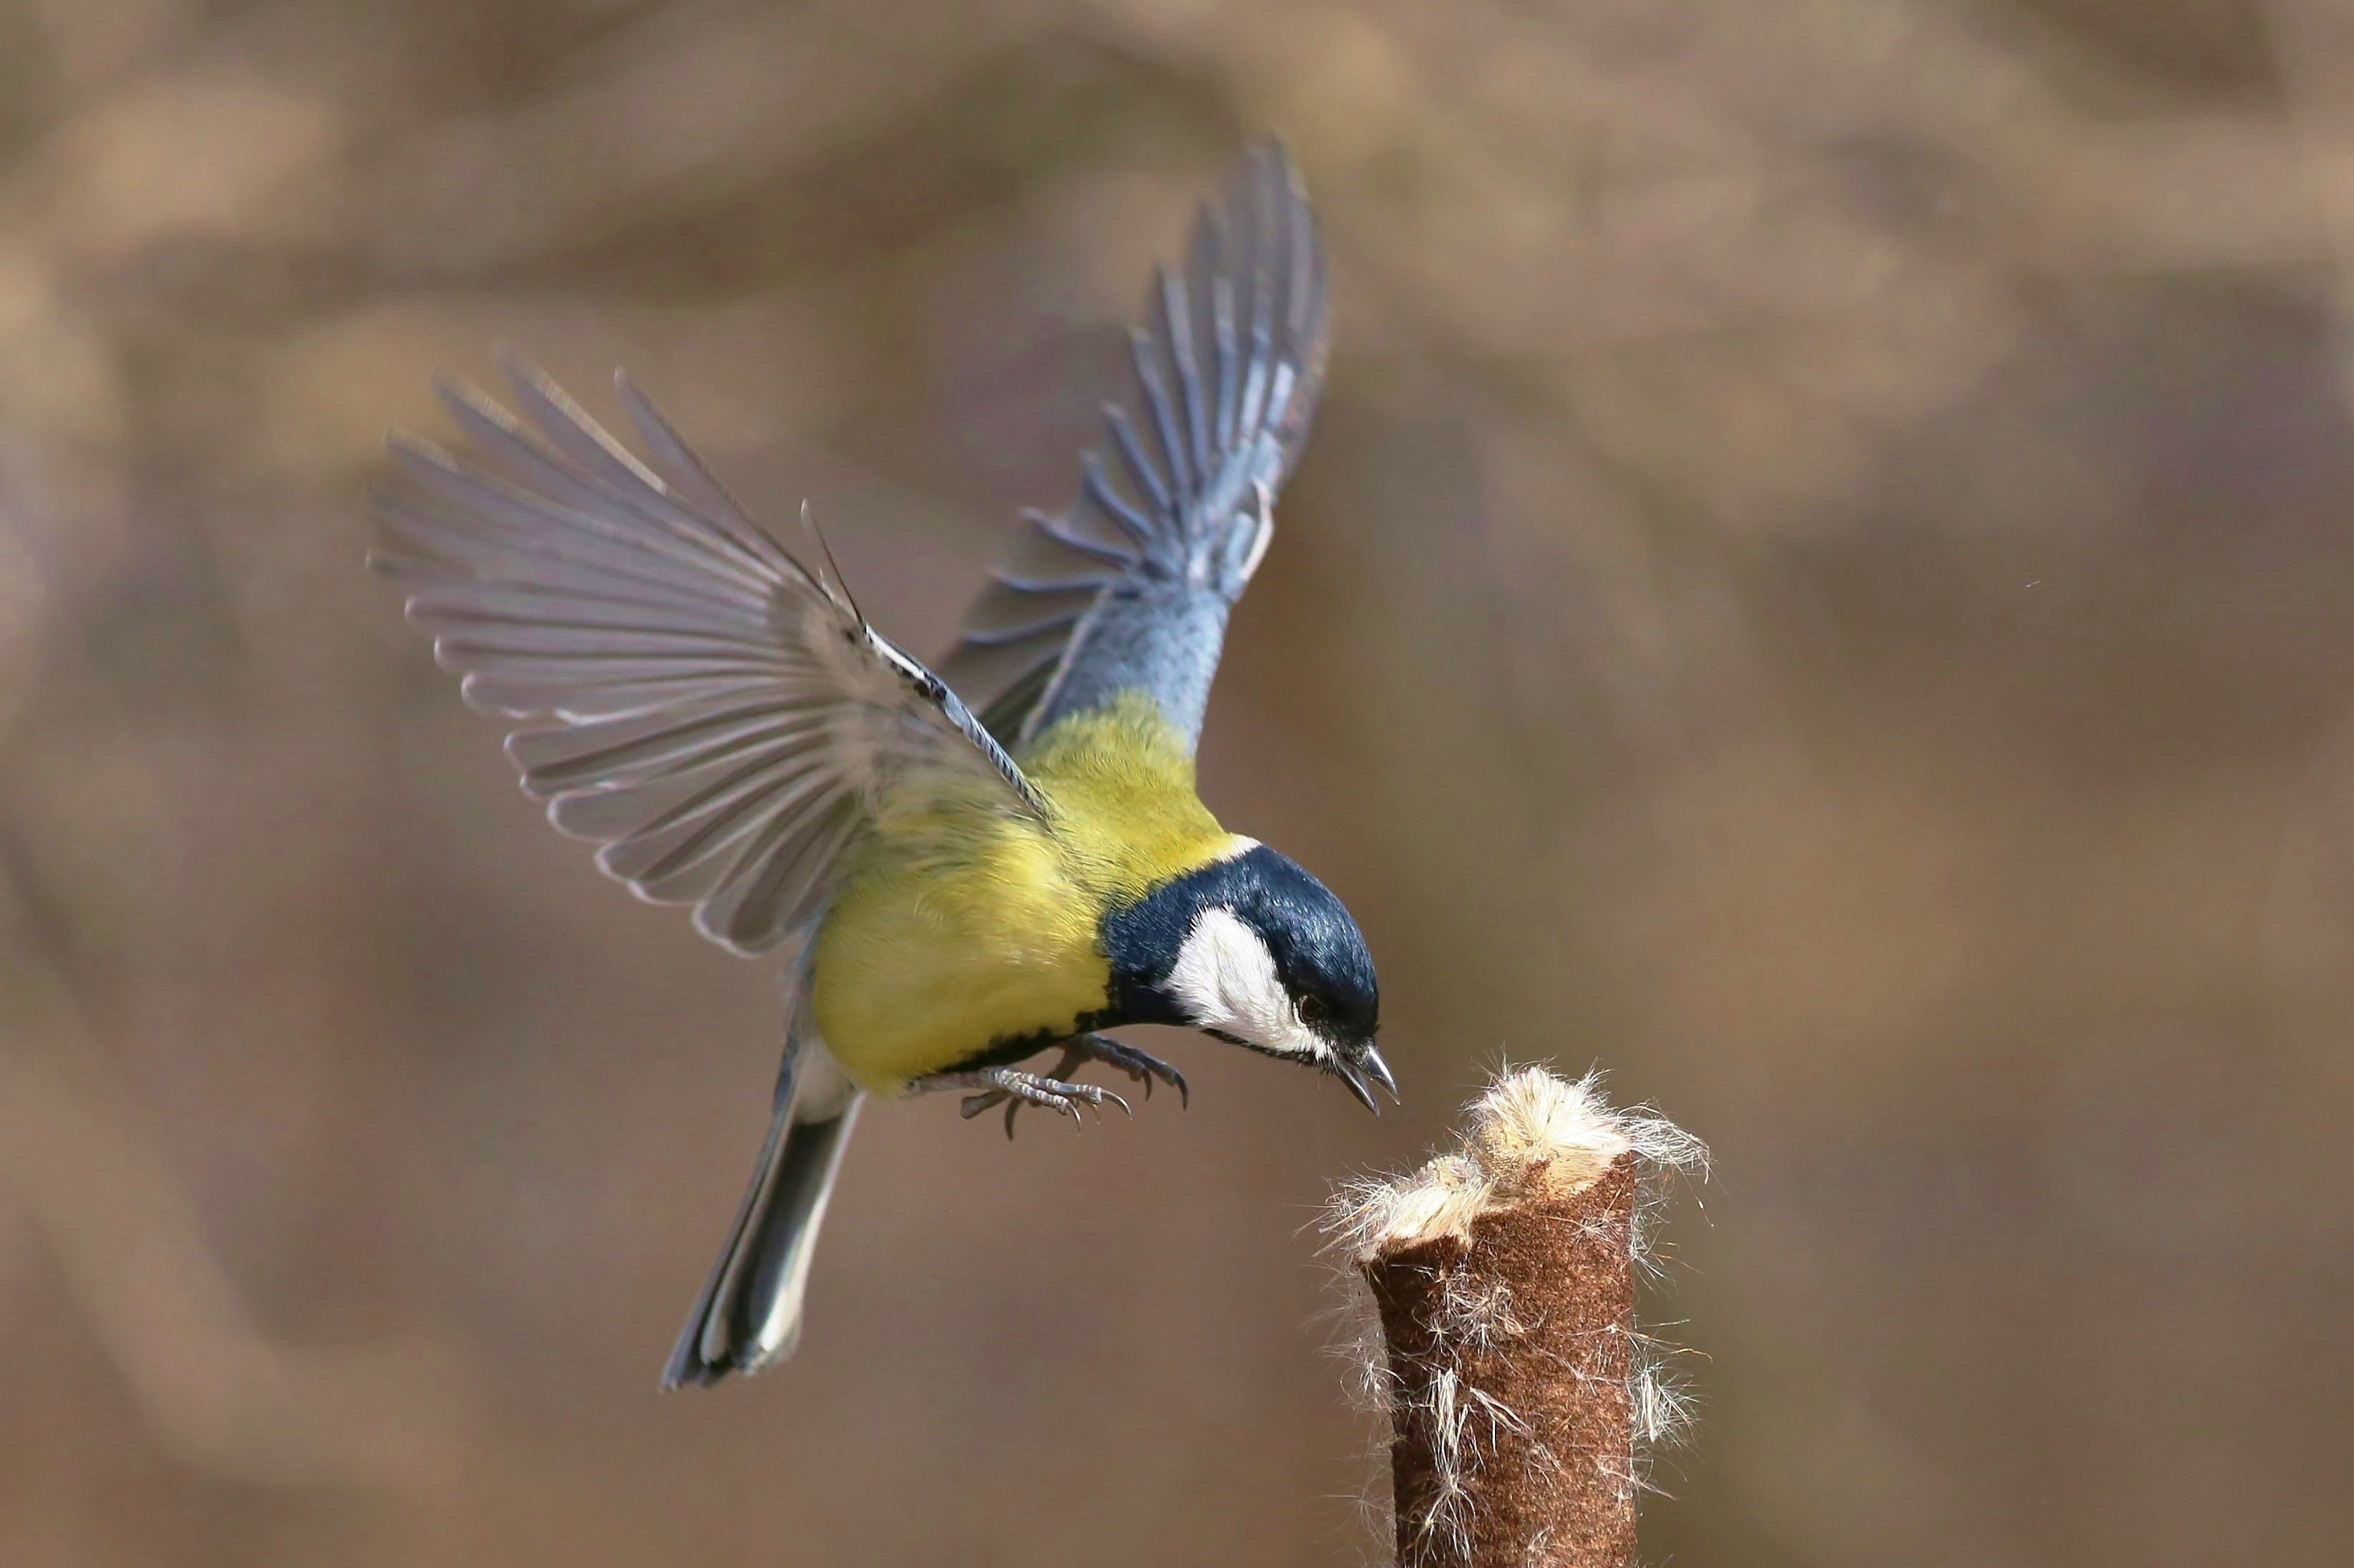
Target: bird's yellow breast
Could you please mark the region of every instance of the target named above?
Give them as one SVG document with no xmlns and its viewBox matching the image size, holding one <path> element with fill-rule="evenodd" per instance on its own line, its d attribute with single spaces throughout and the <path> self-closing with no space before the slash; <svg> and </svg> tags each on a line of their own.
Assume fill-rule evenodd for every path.
<svg viewBox="0 0 2354 1568">
<path fill-rule="evenodd" d="M 1074 715 L 1038 735 L 1016 758 L 1050 809 L 1048 821 L 1010 812 L 990 781 L 920 779 L 895 789 L 878 804 L 875 826 L 854 856 L 845 885 L 821 926 L 811 963 L 812 1010 L 829 1050 L 853 1077 L 873 1092 L 896 1093 L 914 1077 L 951 1068 L 1000 1042 L 1068 1032 L 1107 1005 L 1110 975 L 1098 938 L 1103 916 L 1186 872 L 1214 862 L 1238 847 L 1197 798 L 1193 757 L 1150 698 L 1132 694 L 1097 710 Z"/>
</svg>

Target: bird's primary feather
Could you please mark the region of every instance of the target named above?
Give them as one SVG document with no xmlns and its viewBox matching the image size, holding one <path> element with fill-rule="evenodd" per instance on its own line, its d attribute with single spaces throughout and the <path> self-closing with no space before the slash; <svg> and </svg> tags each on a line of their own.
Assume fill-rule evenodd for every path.
<svg viewBox="0 0 2354 1568">
<path fill-rule="evenodd" d="M 1023 538 L 977 604 L 942 673 L 972 700 L 989 729 L 1010 746 L 1131 691 L 1150 694 L 1189 747 L 1198 735 L 1229 611 L 1264 555 L 1271 524 L 1267 505 L 1299 455 L 1321 381 L 1329 345 L 1324 264 L 1310 209 L 1295 169 L 1279 143 L 1254 146 L 1231 180 L 1221 207 L 1203 209 L 1185 268 L 1159 273 L 1147 305 L 1148 326 L 1133 334 L 1136 392 L 1129 407 L 1107 406 L 1107 444 L 1085 455 L 1077 497 L 1060 514 L 1030 513 Z"/>
<path fill-rule="evenodd" d="M 633 456 L 536 370 L 510 361 L 511 383 L 533 429 L 472 389 L 445 387 L 445 398 L 473 446 L 466 459 L 406 438 L 394 442 L 399 479 L 377 497 L 390 542 L 370 562 L 408 591 L 408 613 L 478 707 L 554 722 L 516 730 L 507 749 L 558 829 L 600 844 L 599 865 L 650 901 L 695 906 L 697 928 L 737 953 L 771 949 L 816 921 L 840 883 L 848 854 L 893 791 L 951 789 L 986 815 L 1035 819 L 1044 804 L 1018 768 L 938 678 L 869 628 L 840 588 L 807 571 L 737 506 L 627 378 L 617 378 L 621 398 L 660 469 Z"/>
</svg>

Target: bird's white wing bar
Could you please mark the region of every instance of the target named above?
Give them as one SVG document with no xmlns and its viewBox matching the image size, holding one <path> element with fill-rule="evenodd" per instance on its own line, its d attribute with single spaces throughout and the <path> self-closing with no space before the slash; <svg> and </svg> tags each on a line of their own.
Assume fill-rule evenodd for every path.
<svg viewBox="0 0 2354 1568">
<path fill-rule="evenodd" d="M 986 780 L 1006 811 L 1043 814 L 1043 804 L 1013 763 L 939 679 L 868 627 L 839 586 L 805 569 L 739 507 L 633 385 L 617 376 L 620 398 L 652 461 L 634 456 L 534 368 L 511 360 L 506 368 L 530 428 L 471 387 L 441 388 L 471 446 L 464 458 L 408 437 L 393 438 L 396 475 L 376 497 L 388 541 L 370 564 L 406 590 L 408 619 L 429 637 L 472 706 L 552 724 L 516 728 L 506 748 L 562 831 L 599 843 L 599 864 L 652 902 L 693 905 L 703 934 L 740 954 L 771 949 L 821 914 L 882 789 L 924 770 Z"/>
<path fill-rule="evenodd" d="M 1084 455 L 1077 495 L 1061 514 L 1031 513 L 1023 540 L 978 603 L 944 669 L 978 704 L 991 730 L 1011 742 L 1128 689 L 1148 691 L 1188 735 L 1197 730 L 1230 608 L 1263 556 L 1270 532 L 1269 500 L 1299 458 L 1322 378 L 1329 345 L 1324 259 L 1299 174 L 1278 143 L 1255 145 L 1234 172 L 1221 205 L 1202 209 L 1185 268 L 1158 274 L 1146 306 L 1147 327 L 1132 334 L 1135 393 L 1128 407 L 1107 406 L 1107 442 Z"/>
</svg>

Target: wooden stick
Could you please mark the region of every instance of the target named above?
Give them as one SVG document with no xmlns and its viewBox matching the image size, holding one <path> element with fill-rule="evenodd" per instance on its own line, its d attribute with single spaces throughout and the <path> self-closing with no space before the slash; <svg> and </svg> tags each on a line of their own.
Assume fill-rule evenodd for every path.
<svg viewBox="0 0 2354 1568">
<path fill-rule="evenodd" d="M 1395 1553 L 1404 1568 L 1628 1568 L 1633 1563 L 1644 1449 L 1674 1422 L 1681 1405 L 1661 1385 L 1635 1320 L 1636 1277 L 1642 1256 L 1641 1196 L 1647 1173 L 1702 1163 L 1702 1146 L 1661 1119 L 1610 1110 L 1589 1080 L 1574 1083 L 1539 1068 L 1508 1075 L 1470 1107 L 1460 1149 L 1397 1181 L 1357 1187 L 1336 1200 L 1332 1220 L 1370 1289 L 1380 1319 L 1383 1402 L 1390 1417 Z"/>
</svg>

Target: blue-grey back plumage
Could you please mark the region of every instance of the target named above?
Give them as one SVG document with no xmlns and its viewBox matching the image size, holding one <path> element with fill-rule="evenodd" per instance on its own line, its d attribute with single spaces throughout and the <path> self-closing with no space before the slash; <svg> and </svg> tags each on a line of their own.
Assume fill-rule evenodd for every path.
<svg viewBox="0 0 2354 1568">
<path fill-rule="evenodd" d="M 1079 493 L 1061 514 L 1029 513 L 1022 545 L 977 604 L 941 672 L 1009 747 L 1068 714 L 1093 709 L 1124 690 L 1148 692 L 1188 738 L 1198 736 L 1229 612 L 1267 548 L 1272 497 L 1299 458 L 1324 373 L 1329 325 L 1323 254 L 1302 184 L 1280 143 L 1255 145 L 1231 177 L 1222 205 L 1202 210 L 1184 269 L 1159 271 L 1147 303 L 1147 325 L 1131 336 L 1137 388 L 1129 406 L 1107 405 L 1108 443 L 1085 454 Z"/>
</svg>

